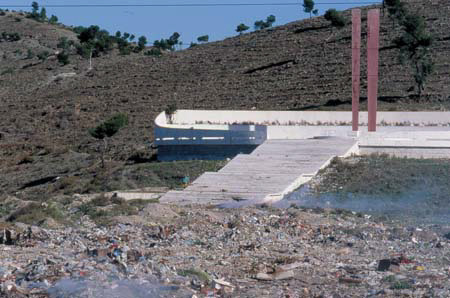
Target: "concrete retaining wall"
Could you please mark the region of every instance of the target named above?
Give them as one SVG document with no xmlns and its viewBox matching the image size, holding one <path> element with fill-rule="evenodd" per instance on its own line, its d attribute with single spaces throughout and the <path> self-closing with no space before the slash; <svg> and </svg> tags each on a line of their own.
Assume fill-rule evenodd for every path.
<svg viewBox="0 0 450 298">
<path fill-rule="evenodd" d="M 174 116 L 174 123 L 183 125 L 204 124 L 231 124 L 235 123 L 244 124 L 277 125 L 351 125 L 352 116 L 350 112 L 342 111 L 241 111 L 234 111 L 186 110 L 178 110 Z M 377 125 L 409 125 L 414 124 L 419 126 L 438 125 L 450 125 L 450 112 L 378 112 L 377 117 Z M 368 119 L 367 112 L 359 112 L 359 121 L 360 125 L 367 125 Z"/>
<path fill-rule="evenodd" d="M 400 147 L 359 147 L 359 154 L 363 155 L 378 154 L 387 154 L 392 156 L 401 157 L 414 158 L 435 159 L 450 158 L 450 148 L 422 148 Z"/>
<path fill-rule="evenodd" d="M 269 139 L 302 139 L 323 136 L 350 137 L 359 137 L 362 153 L 381 152 L 391 153 L 395 151 L 391 148 L 405 146 L 398 140 L 415 139 L 415 142 L 405 141 L 413 147 L 416 147 L 425 141 L 422 137 L 411 137 L 419 131 L 426 133 L 436 131 L 450 131 L 450 112 L 379 112 L 377 119 L 378 125 L 376 134 L 367 132 L 367 112 L 361 112 L 359 117 L 360 131 L 358 136 L 351 131 L 351 112 L 309 111 L 305 112 L 297 111 L 216 111 L 194 110 L 178 110 L 173 116 L 173 123 L 168 123 L 165 113 L 161 113 L 155 120 L 155 143 L 160 149 L 159 158 L 165 160 L 172 160 L 178 158 L 189 159 L 198 158 L 215 159 L 225 157 L 232 157 L 235 152 L 239 153 L 241 146 L 252 148 Z M 440 132 L 435 132 L 435 141 L 428 140 L 424 148 L 433 147 L 445 148 L 448 141 L 437 142 Z M 434 153 L 428 156 L 448 155 L 444 152 Z M 411 135 L 391 135 L 400 131 Z M 412 155 L 424 154 L 425 148 Z M 200 144 L 202 148 L 197 148 Z"/>
<path fill-rule="evenodd" d="M 400 157 L 421 158 L 450 158 L 450 131 L 432 131 L 428 131 L 413 131 L 379 132 L 364 136 L 359 139 L 359 148 L 360 154 L 385 153 L 391 155 Z"/>
<path fill-rule="evenodd" d="M 239 154 L 249 154 L 259 145 L 208 145 L 204 144 L 202 145 L 164 145 L 158 147 L 158 160 L 163 161 L 188 160 L 224 160 L 228 158 L 232 158 Z"/>
</svg>

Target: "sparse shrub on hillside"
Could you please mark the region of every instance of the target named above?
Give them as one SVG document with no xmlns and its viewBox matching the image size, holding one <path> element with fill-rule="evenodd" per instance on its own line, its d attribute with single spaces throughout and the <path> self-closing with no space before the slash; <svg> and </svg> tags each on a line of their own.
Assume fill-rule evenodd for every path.
<svg viewBox="0 0 450 298">
<path fill-rule="evenodd" d="M 119 113 L 110 118 L 102 123 L 96 127 L 88 130 L 89 134 L 96 139 L 103 140 L 104 146 L 101 151 L 101 155 L 102 167 L 104 167 L 104 154 L 106 151 L 108 146 L 107 139 L 113 136 L 122 128 L 128 124 L 128 116 L 123 113 Z"/>
<path fill-rule="evenodd" d="M 91 66 L 91 58 L 100 56 L 101 52 L 109 52 L 113 47 L 115 38 L 109 35 L 108 31 L 99 29 L 99 26 L 93 25 L 87 28 L 83 27 L 78 27 L 74 28 L 74 32 L 80 32 L 78 36 L 80 43 L 77 47 L 77 52 L 82 56 L 86 58 L 90 59 L 90 68 Z"/>
<path fill-rule="evenodd" d="M 158 57 L 162 55 L 162 52 L 160 48 L 152 47 L 152 48 L 144 53 L 144 55 L 149 56 L 154 56 Z"/>
<path fill-rule="evenodd" d="M 39 17 L 40 21 L 46 21 L 47 19 L 46 10 L 44 6 L 41 10 L 41 13 L 40 11 Z"/>
<path fill-rule="evenodd" d="M 326 20 L 330 21 L 332 26 L 339 28 L 344 27 L 346 23 L 345 19 L 340 12 L 339 12 L 335 9 L 328 9 L 325 14 L 324 16 Z"/>
<path fill-rule="evenodd" d="M 35 55 L 31 49 L 29 49 L 28 48 L 27 53 L 26 59 L 31 59 L 35 57 Z"/>
<path fill-rule="evenodd" d="M 314 9 L 315 3 L 313 0 L 304 0 L 303 5 L 303 11 L 310 14 L 310 19 L 312 16 L 312 14 L 316 15 L 317 17 L 318 13 L 318 9 Z"/>
<path fill-rule="evenodd" d="M 54 25 L 55 24 L 59 23 L 58 22 L 58 17 L 54 15 L 52 15 L 49 20 L 49 23 Z"/>
<path fill-rule="evenodd" d="M 59 62 L 63 65 L 66 65 L 70 63 L 69 56 L 69 54 L 65 51 L 67 50 L 64 50 L 59 53 L 58 52 L 57 58 Z"/>
<path fill-rule="evenodd" d="M 166 39 L 156 40 L 154 43 L 154 47 L 158 48 L 161 50 L 168 50 L 173 51 L 175 50 L 175 46 L 180 43 L 179 40 L 180 35 L 178 32 L 174 32 L 169 38 L 170 39 Z"/>
<path fill-rule="evenodd" d="M 145 36 L 141 36 L 140 38 L 139 36 L 137 47 L 137 51 L 139 51 L 139 52 L 145 49 L 145 47 L 147 43 L 147 38 Z"/>
<path fill-rule="evenodd" d="M 250 27 L 242 23 L 238 25 L 236 29 L 236 33 L 237 31 L 240 35 L 241 34 L 249 29 Z"/>
<path fill-rule="evenodd" d="M 33 1 L 31 7 L 32 7 L 32 11 L 27 17 L 35 20 L 40 22 L 47 21 L 47 18 L 46 11 L 45 7 L 42 7 L 40 13 L 39 10 L 39 4 L 35 1 Z"/>
<path fill-rule="evenodd" d="M 385 0 L 384 2 L 388 9 L 389 16 L 400 21 L 405 17 L 406 13 L 406 8 L 403 2 L 400 1 L 402 0 Z"/>
<path fill-rule="evenodd" d="M 66 37 L 61 37 L 58 42 L 57 47 L 62 49 L 67 50 L 71 47 L 75 45 L 75 42 L 72 40 L 70 40 Z"/>
<path fill-rule="evenodd" d="M 14 69 L 12 68 L 8 68 L 4 70 L 0 73 L 0 75 L 12 74 L 14 73 Z"/>
<path fill-rule="evenodd" d="M 73 27 L 72 30 L 74 33 L 79 34 L 87 28 L 83 26 L 75 26 L 77 27 Z"/>
<path fill-rule="evenodd" d="M 127 45 L 128 46 L 120 47 L 119 48 L 119 54 L 122 55 L 130 55 L 132 51 L 132 50 L 131 46 Z"/>
<path fill-rule="evenodd" d="M 38 19 L 39 17 L 39 4 L 35 1 L 33 1 L 31 5 L 32 9 L 32 11 L 30 15 L 30 17 L 34 19 Z"/>
<path fill-rule="evenodd" d="M 271 15 L 266 18 L 266 21 L 260 20 L 255 22 L 254 25 L 255 30 L 259 30 L 267 28 L 272 27 L 273 23 L 275 23 L 276 19 L 277 18 L 273 15 Z"/>
<path fill-rule="evenodd" d="M 165 112 L 168 123 L 170 123 L 170 125 L 173 121 L 173 117 L 177 110 L 177 106 L 176 103 L 171 103 L 165 108 Z"/>
<path fill-rule="evenodd" d="M 272 27 L 273 23 L 277 22 L 276 21 L 276 17 L 273 15 L 268 16 L 266 19 L 266 23 L 270 26 L 268 27 Z"/>
<path fill-rule="evenodd" d="M 190 48 L 194 47 L 198 45 L 197 43 L 191 42 L 189 48 Z"/>
<path fill-rule="evenodd" d="M 198 42 L 201 43 L 205 43 L 209 41 L 209 35 L 202 35 L 204 36 L 199 36 L 197 39 Z"/>
<path fill-rule="evenodd" d="M 403 34 L 394 40 L 394 42 L 400 50 L 400 58 L 403 63 L 409 62 L 414 72 L 414 80 L 415 80 L 418 92 L 419 98 L 424 90 L 426 80 L 432 73 L 434 69 L 434 65 L 430 51 L 433 40 L 430 34 L 426 32 L 426 26 L 424 18 L 420 16 L 412 14 L 407 14 L 400 23 L 403 29 Z"/>
<path fill-rule="evenodd" d="M 0 16 L 5 16 L 6 14 L 6 12 L 4 10 L 0 9 Z"/>
<path fill-rule="evenodd" d="M 0 36 L 0 42 L 4 41 L 11 42 L 19 41 L 21 38 L 19 34 L 20 33 L 14 32 L 15 33 L 2 32 L 2 34 Z"/>
<path fill-rule="evenodd" d="M 47 59 L 49 57 L 50 53 L 48 51 L 44 51 L 38 54 L 37 53 L 37 57 L 39 58 L 39 60 L 43 61 Z"/>
<path fill-rule="evenodd" d="M 138 40 L 138 42 L 137 46 L 134 46 L 134 45 L 129 42 L 131 42 L 135 39 L 135 35 L 126 32 L 122 35 L 120 31 L 116 31 L 114 38 L 117 43 L 120 55 L 128 55 L 132 53 L 130 52 L 137 52 L 135 53 L 142 51 L 147 43 L 147 40 L 145 36 L 141 36 Z"/>
<path fill-rule="evenodd" d="M 418 92 L 418 96 L 420 97 L 425 87 L 425 82 L 434 70 L 434 65 L 430 51 L 433 41 L 431 35 L 426 32 L 426 26 L 425 19 L 421 16 L 408 12 L 404 3 L 400 0 L 386 0 L 385 4 L 387 7 L 390 18 L 392 18 L 394 27 L 396 21 L 401 26 L 402 30 L 402 35 L 394 39 L 394 43 L 400 50 L 400 59 L 403 64 L 409 63 L 413 71 L 413 75 Z"/>
</svg>

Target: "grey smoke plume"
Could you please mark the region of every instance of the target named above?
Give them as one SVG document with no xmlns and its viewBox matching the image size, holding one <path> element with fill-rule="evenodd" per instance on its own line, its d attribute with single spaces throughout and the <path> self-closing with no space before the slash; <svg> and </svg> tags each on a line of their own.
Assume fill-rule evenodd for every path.
<svg viewBox="0 0 450 298">
<path fill-rule="evenodd" d="M 134 280 L 130 279 L 122 280 L 107 281 L 102 282 L 97 280 L 86 280 L 62 279 L 48 290 L 49 297 L 54 298 L 99 298 L 103 297 L 114 298 L 139 298 L 174 297 L 190 297 L 193 295 L 182 289 L 177 286 L 167 285 L 161 284 L 154 280 L 145 279 L 143 280 Z"/>
<path fill-rule="evenodd" d="M 294 204 L 300 207 L 315 208 L 332 208 L 345 209 L 363 213 L 386 216 L 393 219 L 404 219 L 418 223 L 450 224 L 450 195 L 445 188 L 441 188 L 430 180 L 401 193 L 373 194 L 361 194 L 334 192 L 336 193 L 329 193 L 315 194 L 306 186 L 290 194 L 283 200 L 276 204 L 277 207 L 288 207 Z"/>
</svg>

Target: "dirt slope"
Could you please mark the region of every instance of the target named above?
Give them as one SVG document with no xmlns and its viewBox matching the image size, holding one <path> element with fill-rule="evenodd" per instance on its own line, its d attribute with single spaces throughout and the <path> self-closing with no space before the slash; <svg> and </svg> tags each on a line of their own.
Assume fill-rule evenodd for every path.
<svg viewBox="0 0 450 298">
<path fill-rule="evenodd" d="M 9 192 L 16 188 L 20 181 L 37 179 L 45 175 L 61 175 L 61 169 L 52 164 L 69 151 L 91 154 L 98 145 L 87 133 L 87 129 L 115 112 L 124 112 L 130 115 L 130 125 L 114 138 L 110 155 L 123 160 L 138 150 L 143 151 L 151 143 L 153 118 L 171 102 L 176 101 L 178 108 L 213 109 L 348 109 L 351 96 L 351 79 L 350 56 L 351 24 L 340 30 L 330 27 L 327 21 L 320 17 L 250 33 L 164 55 L 160 58 L 135 54 L 120 57 L 116 52 L 93 60 L 93 70 L 87 72 L 88 62 L 77 56 L 71 57 L 71 64 L 61 67 L 53 55 L 43 63 L 36 58 L 26 59 L 27 48 L 47 50 L 55 54 L 57 41 L 62 35 L 74 39 L 76 35 L 63 27 L 38 23 L 19 15 L 10 13 L 0 17 L 0 31 L 17 32 L 23 37 L 20 41 L 0 43 L 0 95 L 1 99 L 0 108 L 0 187 Z M 392 39 L 398 35 L 398 29 L 387 15 L 382 18 L 380 69 L 380 105 L 382 109 L 448 109 L 450 97 L 449 55 L 450 45 L 450 3 L 446 0 L 410 1 L 409 9 L 423 15 L 434 38 L 433 52 L 436 69 L 429 81 L 424 96 L 419 100 L 412 89 L 414 81 L 409 67 L 401 65 L 398 60 L 398 50 L 392 47 Z M 46 163 L 36 163 L 25 158 L 47 153 Z M 363 18 L 363 36 L 365 42 L 366 24 Z M 363 101 L 365 94 L 365 77 L 361 94 Z M 70 174 L 74 167 L 68 167 L 63 173 Z M 350 21 L 350 10 L 344 14 Z M 64 77 L 68 74 L 75 72 L 75 76 Z"/>
</svg>

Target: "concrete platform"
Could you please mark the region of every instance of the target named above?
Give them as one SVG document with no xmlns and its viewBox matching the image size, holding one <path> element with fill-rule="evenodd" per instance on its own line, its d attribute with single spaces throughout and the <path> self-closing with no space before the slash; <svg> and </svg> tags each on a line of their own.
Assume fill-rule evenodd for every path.
<svg viewBox="0 0 450 298">
<path fill-rule="evenodd" d="M 161 197 L 160 202 L 165 203 L 188 204 L 194 203 L 219 205 L 227 202 L 244 201 L 251 203 L 262 203 L 281 199 L 284 195 L 310 180 L 321 168 L 327 166 L 332 157 L 349 155 L 357 150 L 356 140 L 349 138 L 321 138 L 319 139 L 287 140 L 267 140 L 249 155 L 241 154 L 237 156 L 218 172 L 208 172 L 202 175 L 183 191 L 170 191 Z"/>
</svg>

